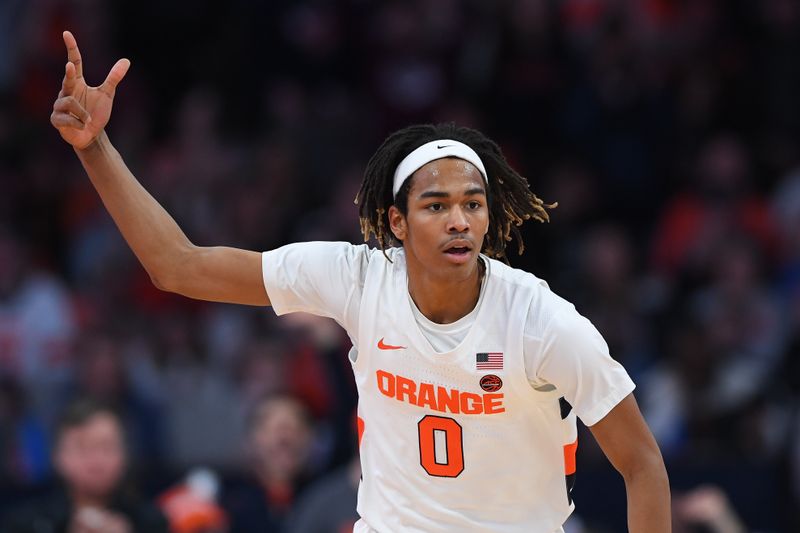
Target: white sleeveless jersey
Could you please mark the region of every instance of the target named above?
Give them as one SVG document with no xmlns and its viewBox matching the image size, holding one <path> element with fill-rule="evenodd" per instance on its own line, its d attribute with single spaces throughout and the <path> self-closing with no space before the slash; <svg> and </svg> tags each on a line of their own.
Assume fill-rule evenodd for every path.
<svg viewBox="0 0 800 533">
<path fill-rule="evenodd" d="M 534 276 L 510 269 L 500 262 L 489 260 L 485 291 L 472 328 L 460 345 L 448 353 L 437 354 L 417 326 L 408 295 L 404 258 L 394 254 L 395 262 L 371 261 L 367 270 L 361 305 L 357 358 L 353 364 L 359 395 L 360 448 L 363 471 L 357 510 L 370 527 L 380 532 L 415 531 L 430 533 L 441 531 L 534 532 L 551 533 L 561 525 L 572 510 L 565 479 L 565 445 L 569 447 L 577 440 L 574 419 L 562 420 L 558 392 L 536 392 L 528 382 L 523 362 L 523 332 L 531 302 L 541 294 Z"/>
<path fill-rule="evenodd" d="M 386 250 L 392 262 L 386 260 L 380 251 L 339 243 L 294 244 L 264 254 L 264 282 L 276 313 L 304 311 L 332 317 L 346 328 L 354 344 L 351 359 L 359 395 L 359 446 L 363 473 L 358 495 L 359 531 L 396 532 L 495 532 L 554 533 L 574 509 L 568 489 L 575 472 L 576 418 L 564 395 L 587 424 L 594 424 L 634 388 L 623 368 L 607 355 L 607 347 L 583 344 L 572 352 L 589 352 L 583 360 L 556 344 L 570 345 L 570 335 L 561 333 L 554 342 L 548 328 L 557 314 L 580 317 L 569 303 L 552 293 L 541 279 L 488 258 L 483 292 L 473 326 L 455 350 L 437 354 L 415 321 L 408 292 L 403 249 Z M 550 381 L 534 388 L 531 383 L 531 368 L 526 369 L 526 350 L 529 364 L 546 351 L 556 363 L 535 363 Z M 584 330 L 569 328 L 577 337 L 586 337 Z M 345 290 L 335 289 L 341 284 L 353 285 Z"/>
</svg>

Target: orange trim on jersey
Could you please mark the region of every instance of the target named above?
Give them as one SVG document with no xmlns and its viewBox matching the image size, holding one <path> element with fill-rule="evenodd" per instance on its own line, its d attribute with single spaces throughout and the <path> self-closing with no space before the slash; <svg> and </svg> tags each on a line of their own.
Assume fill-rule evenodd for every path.
<svg viewBox="0 0 800 533">
<path fill-rule="evenodd" d="M 573 475 L 576 471 L 576 454 L 578 443 L 577 438 L 573 443 L 569 444 L 563 446 L 564 455 L 565 475 Z"/>
<path fill-rule="evenodd" d="M 360 448 L 363 435 L 365 426 L 365 423 L 363 419 L 359 416 L 357 418 L 358 446 Z"/>
</svg>

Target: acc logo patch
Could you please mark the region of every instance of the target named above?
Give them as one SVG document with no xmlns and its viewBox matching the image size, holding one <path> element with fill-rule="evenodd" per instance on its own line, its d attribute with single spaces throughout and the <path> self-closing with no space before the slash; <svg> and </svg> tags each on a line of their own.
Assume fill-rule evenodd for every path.
<svg viewBox="0 0 800 533">
<path fill-rule="evenodd" d="M 491 374 L 483 376 L 480 380 L 480 385 L 483 390 L 487 392 L 495 392 L 501 389 L 503 384 L 501 378 L 496 375 Z"/>
</svg>

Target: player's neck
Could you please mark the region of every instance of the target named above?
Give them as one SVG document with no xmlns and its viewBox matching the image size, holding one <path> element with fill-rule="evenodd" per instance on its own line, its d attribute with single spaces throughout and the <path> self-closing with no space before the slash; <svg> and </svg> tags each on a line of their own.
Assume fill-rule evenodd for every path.
<svg viewBox="0 0 800 533">
<path fill-rule="evenodd" d="M 409 294 L 419 310 L 424 316 L 433 322 L 440 324 L 446 324 L 454 322 L 468 314 L 475 308 L 479 298 L 484 268 L 480 260 L 473 270 L 465 279 L 442 278 L 432 275 L 421 268 L 416 268 L 412 264 L 408 264 L 408 286 Z"/>
</svg>

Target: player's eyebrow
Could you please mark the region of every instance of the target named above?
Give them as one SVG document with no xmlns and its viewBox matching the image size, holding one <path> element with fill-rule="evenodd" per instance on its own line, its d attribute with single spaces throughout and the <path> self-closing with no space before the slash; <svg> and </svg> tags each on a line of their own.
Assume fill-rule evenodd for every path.
<svg viewBox="0 0 800 533">
<path fill-rule="evenodd" d="M 482 187 L 474 187 L 467 189 L 464 194 L 465 196 L 480 195 L 486 195 L 486 190 Z"/>
<path fill-rule="evenodd" d="M 420 199 L 431 198 L 449 198 L 451 194 L 445 191 L 428 190 L 420 194 L 418 198 Z M 486 195 L 485 189 L 482 187 L 472 187 L 467 189 L 464 193 L 465 196 L 482 195 Z"/>
<path fill-rule="evenodd" d="M 424 192 L 419 195 L 419 199 L 432 198 L 450 198 L 450 193 L 443 191 L 429 191 Z"/>
</svg>

